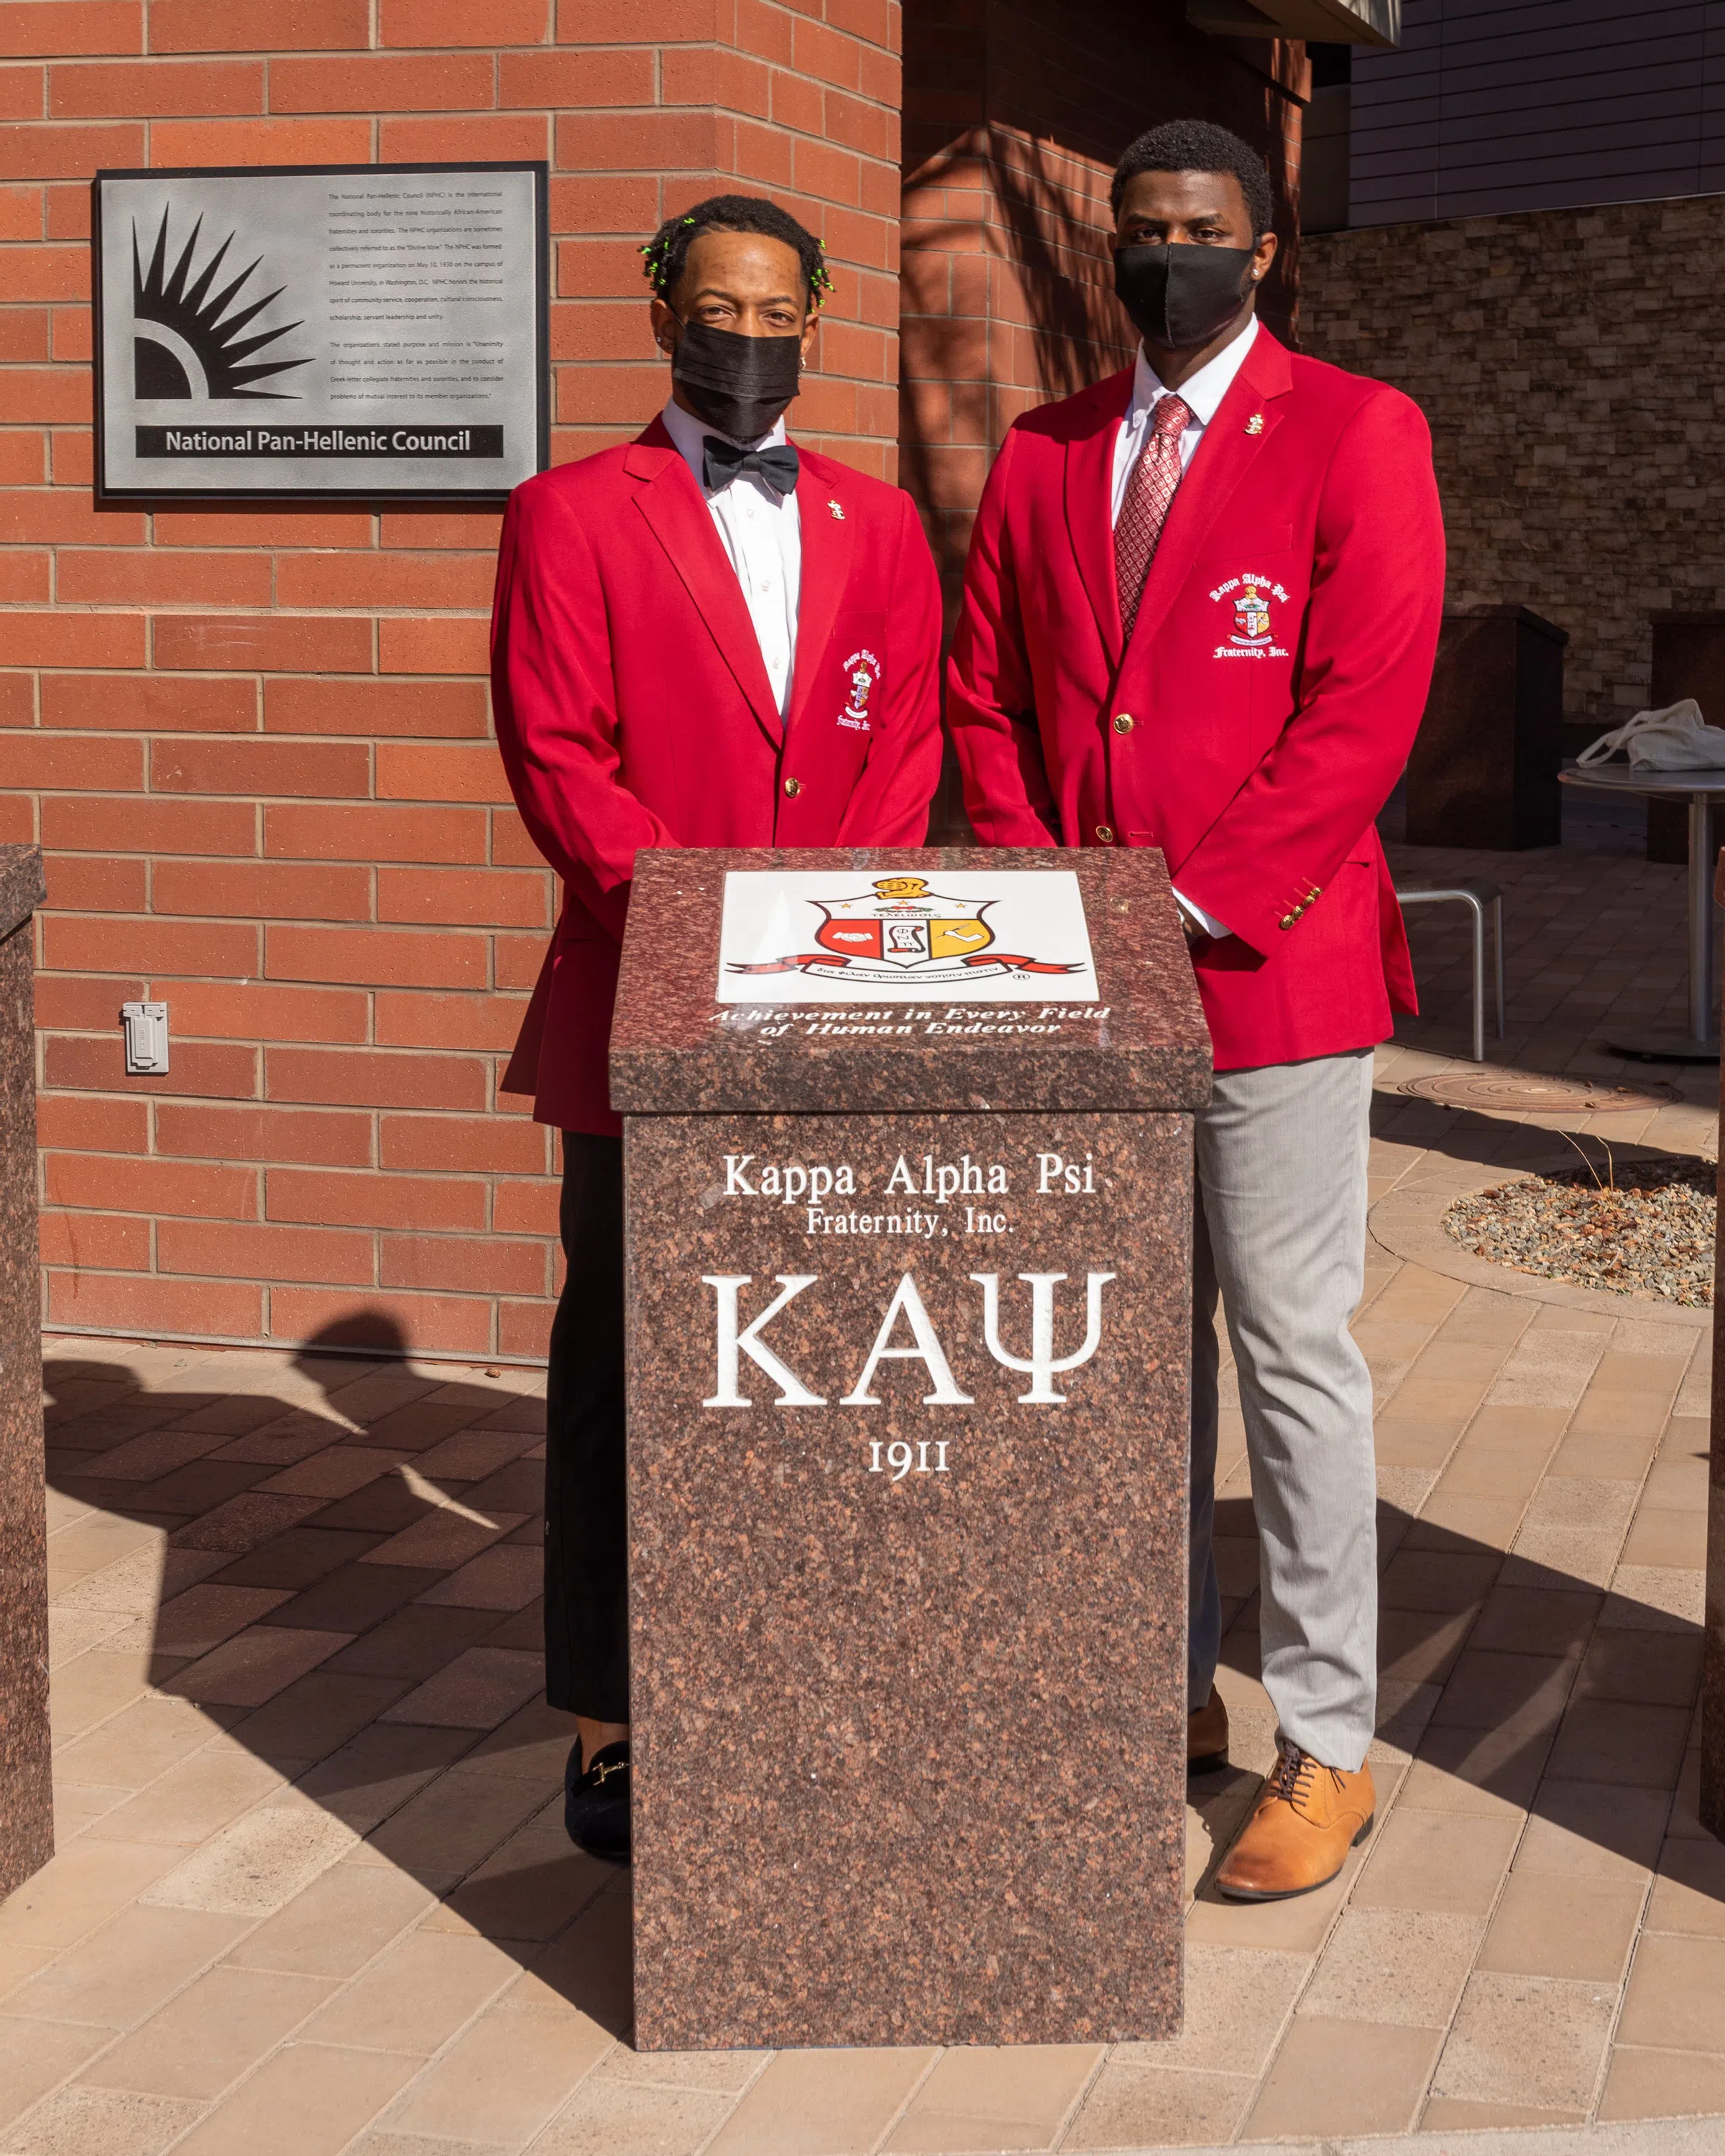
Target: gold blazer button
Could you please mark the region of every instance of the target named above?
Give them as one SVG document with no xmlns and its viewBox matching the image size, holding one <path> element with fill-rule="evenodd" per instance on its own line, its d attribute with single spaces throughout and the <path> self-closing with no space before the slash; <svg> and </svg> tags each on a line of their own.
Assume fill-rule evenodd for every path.
<svg viewBox="0 0 1725 2156">
<path fill-rule="evenodd" d="M 1099 843 L 1106 845 L 1114 844 L 1115 834 L 1112 827 L 1104 824 L 1095 827 L 1095 835 Z"/>
<path fill-rule="evenodd" d="M 1113 730 L 1117 734 L 1124 735 L 1132 731 L 1135 722 L 1131 714 L 1119 713 L 1115 716 L 1112 721 Z"/>
<path fill-rule="evenodd" d="M 789 797 L 797 797 L 802 790 L 802 782 L 793 776 L 785 779 L 783 783 L 783 793 Z"/>
</svg>

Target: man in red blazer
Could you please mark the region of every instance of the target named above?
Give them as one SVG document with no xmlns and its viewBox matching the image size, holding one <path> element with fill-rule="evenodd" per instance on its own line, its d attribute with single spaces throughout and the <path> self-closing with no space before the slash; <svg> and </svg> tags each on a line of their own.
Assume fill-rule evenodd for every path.
<svg viewBox="0 0 1725 2156">
<path fill-rule="evenodd" d="M 1197 1130 L 1189 1763 L 1194 1771 L 1226 1758 L 1227 1716 L 1214 1689 L 1221 1620 L 1213 1547 L 1219 1289 L 1236 1354 L 1260 1536 L 1263 1677 L 1280 1722 L 1280 1763 L 1217 1883 L 1239 1898 L 1272 1898 L 1322 1885 L 1370 1826 L 1374 1803 L 1366 1754 L 1376 1718 L 1376 1548 L 1370 1378 L 1348 1326 L 1362 1287 L 1372 1050 L 1414 998 L 1407 944 L 1373 821 L 1404 764 L 1426 696 L 1442 603 L 1444 540 L 1425 421 L 1397 391 L 1290 353 L 1255 319 L 1255 292 L 1276 251 L 1266 171 L 1250 146 L 1220 127 L 1185 121 L 1153 131 L 1129 148 L 1115 177 L 1116 287 L 1143 340 L 1135 365 L 1086 392 L 1024 415 L 1009 431 L 980 506 L 950 673 L 948 708 L 972 820 L 983 844 L 1157 845 L 1167 855 L 1214 1043 L 1216 1082 Z"/>
<path fill-rule="evenodd" d="M 819 243 L 785 212 L 759 198 L 724 196 L 665 223 L 645 249 L 655 338 L 671 362 L 670 401 L 634 443 L 537 475 L 513 493 L 503 528 L 494 614 L 492 679 L 498 742 L 516 802 L 535 843 L 564 882 L 564 906 L 502 1087 L 534 1096 L 534 1116 L 564 1132 L 561 1231 L 568 1269 L 552 1332 L 547 1397 L 546 1620 L 548 1701 L 577 1715 L 579 1734 L 565 1779 L 570 1834 L 595 1855 L 629 1853 L 629 1717 L 624 1494 L 621 1123 L 609 1107 L 606 1062 L 619 953 L 636 853 L 644 847 L 920 845 L 940 767 L 938 583 L 919 521 L 906 494 L 786 440 L 783 424 L 829 280 Z"/>
</svg>

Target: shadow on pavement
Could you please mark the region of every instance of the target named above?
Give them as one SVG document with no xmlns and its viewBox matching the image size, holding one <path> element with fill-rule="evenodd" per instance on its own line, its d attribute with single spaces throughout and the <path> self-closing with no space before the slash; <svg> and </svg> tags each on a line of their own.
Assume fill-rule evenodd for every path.
<svg viewBox="0 0 1725 2156">
<path fill-rule="evenodd" d="M 372 1358 L 358 1348 L 349 1356 L 304 1353 L 289 1383 L 267 1365 L 236 1366 L 231 1384 L 196 1383 L 210 1365 L 147 1390 L 126 1366 L 50 1353 L 47 1364 L 49 1484 L 64 1498 L 162 1532 L 112 1551 L 64 1546 L 57 1607 L 151 1624 L 149 1684 L 198 1712 L 471 1927 L 616 2034 L 631 2020 L 629 1878 L 571 1850 L 561 1827 L 561 1776 L 573 1723 L 543 1704 L 540 1631 L 542 1400 Z M 1616 1597 L 1606 1625 L 1600 1589 L 1383 1505 L 1383 1665 L 1390 1738 L 1435 1772 L 1641 1864 L 1654 1864 L 1682 1763 L 1700 1677 L 1701 1630 Z M 1249 1499 L 1218 1504 L 1218 1548 L 1226 1587 L 1244 1599 L 1222 1650 L 1243 1702 L 1257 1694 L 1256 1539 Z M 117 1777 L 160 1702 L 147 1692 L 64 1741 L 56 1770 L 69 1784 Z M 1237 1771 L 1193 1786 L 1199 1803 L 1233 1791 L 1241 1811 L 1255 1783 Z"/>
<path fill-rule="evenodd" d="M 1423 1802 L 1482 1816 L 1522 1810 L 1605 1854 L 1651 1870 L 1659 1865 L 1673 1799 L 1693 1810 L 1696 1790 L 1681 1786 L 1702 1679 L 1703 1630 L 1667 1612 L 1379 1502 L 1379 1734 L 1427 1779 Z M 1218 1500 L 1215 1532 L 1222 1582 L 1247 1597 L 1222 1642 L 1223 1670 L 1259 1684 L 1255 1527 L 1250 1499 Z M 1723 1874 L 1704 1855 L 1690 1884 L 1712 1896 Z M 1217 1777 L 1192 1786 L 1194 1799 L 1228 1794 Z M 1456 1786 L 1435 1790 L 1434 1774 Z"/>
<path fill-rule="evenodd" d="M 1450 1108 L 1438 1102 L 1380 1087 L 1373 1093 L 1372 1135 L 1394 1142 L 1406 1142 L 1442 1158 L 1511 1171 L 1531 1166 L 1542 1169 L 1591 1168 L 1601 1178 L 1609 1178 L 1614 1158 L 1673 1164 L 1692 1161 L 1698 1157 L 1629 1136 L 1639 1118 L 1633 1113 L 1622 1116 L 1627 1130 L 1620 1137 L 1609 1127 L 1614 1117 L 1602 1113 L 1591 1130 L 1571 1133 L 1466 1108 Z"/>
<path fill-rule="evenodd" d="M 127 1745 L 148 1746 L 160 1695 L 185 1702 L 436 1897 L 452 1921 L 501 1945 L 614 2034 L 630 2021 L 628 1876 L 574 1851 L 562 1830 L 562 1776 L 574 1724 L 544 1705 L 541 1645 L 543 1399 L 375 1358 L 377 1318 L 357 1344 L 349 1334 L 316 1342 L 285 1372 L 251 1363 L 205 1384 L 210 1363 L 146 1389 L 124 1365 L 49 1353 L 44 1370 L 50 1489 L 110 1517 L 162 1531 L 129 1544 L 117 1565 L 99 1543 L 63 1557 L 56 1607 L 81 1611 L 84 1633 L 128 1616 L 151 1623 L 148 1693 L 63 1740 L 56 1774 L 69 1783 L 136 1779 Z"/>
</svg>

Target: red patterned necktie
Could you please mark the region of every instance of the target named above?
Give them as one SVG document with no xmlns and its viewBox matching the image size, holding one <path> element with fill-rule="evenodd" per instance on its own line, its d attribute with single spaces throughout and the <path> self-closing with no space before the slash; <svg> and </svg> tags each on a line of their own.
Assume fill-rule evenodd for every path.
<svg viewBox="0 0 1725 2156">
<path fill-rule="evenodd" d="M 1117 587 L 1124 638 L 1130 640 L 1148 571 L 1168 511 L 1182 477 L 1180 438 L 1193 413 L 1177 395 L 1164 396 L 1155 408 L 1152 429 L 1129 478 L 1114 536 Z"/>
</svg>

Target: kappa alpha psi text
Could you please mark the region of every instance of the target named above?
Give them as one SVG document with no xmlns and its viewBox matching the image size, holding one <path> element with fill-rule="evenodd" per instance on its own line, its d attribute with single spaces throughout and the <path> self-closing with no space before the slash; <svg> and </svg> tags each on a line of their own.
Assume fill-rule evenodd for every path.
<svg viewBox="0 0 1725 2156">
<path fill-rule="evenodd" d="M 1029 1380 L 1027 1389 L 1012 1394 L 1018 1406 L 1060 1409 L 1070 1395 L 1060 1384 L 1094 1359 L 1104 1337 L 1104 1291 L 1117 1274 L 1091 1270 L 1080 1279 L 1064 1271 L 1023 1271 L 1004 1282 L 999 1270 L 968 1272 L 963 1285 L 941 1272 L 928 1282 L 933 1312 L 915 1272 L 905 1266 L 883 1281 L 878 1305 L 866 1314 L 874 1331 L 849 1388 L 835 1401 L 812 1389 L 765 1336 L 797 1298 L 822 1287 L 819 1272 L 777 1272 L 773 1295 L 750 1273 L 701 1275 L 713 1300 L 715 1384 L 702 1407 L 745 1410 L 757 1405 L 763 1379 L 777 1390 L 777 1409 L 875 1409 L 886 1404 L 875 1386 L 883 1363 L 920 1363 L 923 1407 L 966 1409 L 978 1404 L 956 1378 L 943 1337 L 982 1347 L 1001 1368 Z M 725 1155 L 723 1195 L 768 1199 L 787 1207 L 811 1238 L 839 1235 L 920 1243 L 948 1236 L 992 1238 L 1010 1233 L 1011 1170 L 1001 1163 L 900 1157 L 877 1195 L 859 1189 L 857 1173 L 847 1163 L 760 1161 L 751 1153 Z M 901 1481 L 910 1473 L 948 1472 L 949 1439 L 927 1438 L 916 1441 L 870 1439 L 869 1470 Z M 1096 1195 L 1093 1164 L 1047 1150 L 1034 1155 L 1029 1195 L 1047 1198 Z M 859 1301 L 854 1281 L 835 1287 L 848 1313 Z M 983 1205 L 957 1203 L 967 1194 L 992 1201 Z"/>
</svg>

